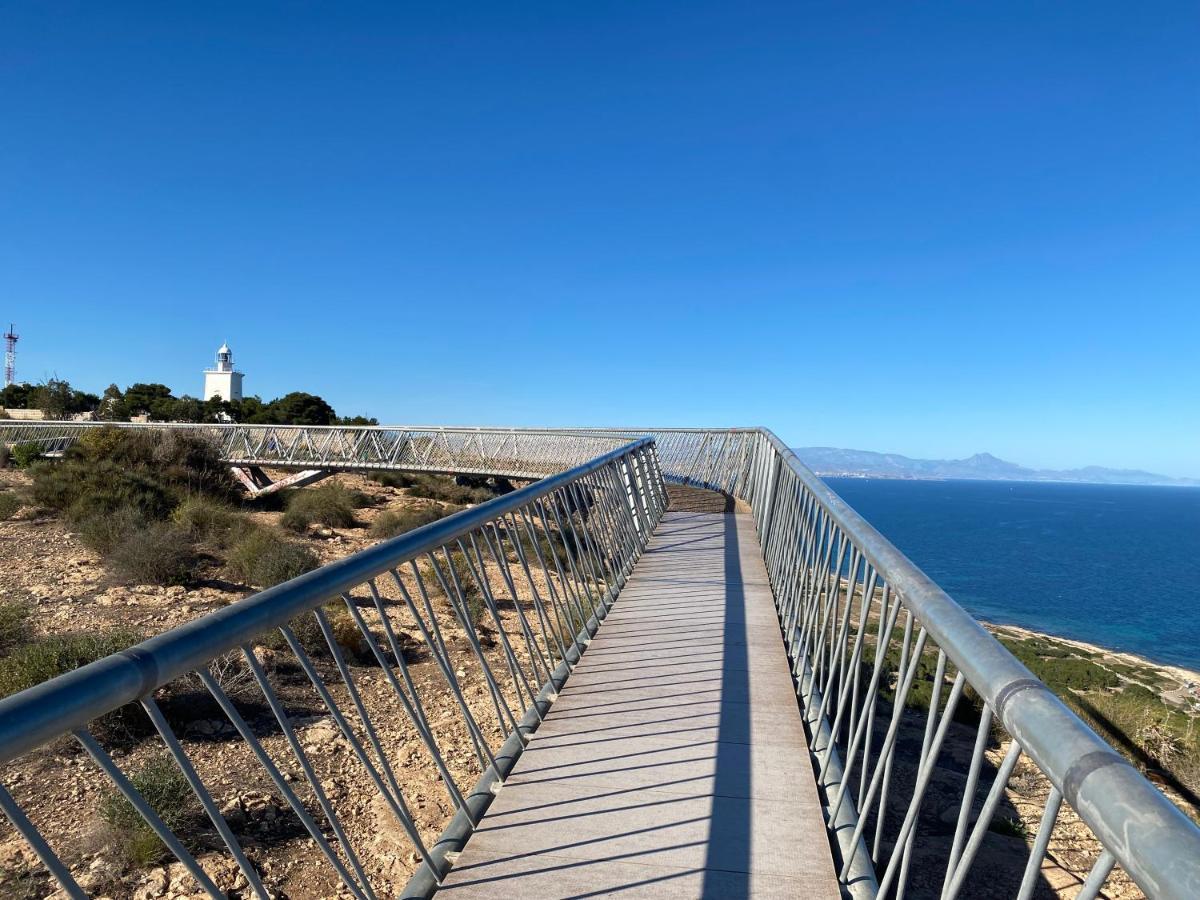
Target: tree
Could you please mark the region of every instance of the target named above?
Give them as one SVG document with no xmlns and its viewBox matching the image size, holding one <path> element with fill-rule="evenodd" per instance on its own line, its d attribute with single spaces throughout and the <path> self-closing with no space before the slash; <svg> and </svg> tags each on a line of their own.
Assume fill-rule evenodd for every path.
<svg viewBox="0 0 1200 900">
<path fill-rule="evenodd" d="M 188 395 L 183 395 L 174 402 L 170 421 L 178 422 L 197 423 L 215 420 L 209 418 L 207 414 L 207 404 L 196 398 Z"/>
<path fill-rule="evenodd" d="M 120 388 L 115 383 L 109 385 L 104 391 L 98 407 L 98 417 L 103 420 L 110 421 L 123 421 L 128 419 L 130 415 L 124 399 L 124 395 Z"/>
<path fill-rule="evenodd" d="M 338 417 L 335 424 L 347 426 L 377 426 L 379 422 L 377 418 L 358 415 L 346 417 Z"/>
<path fill-rule="evenodd" d="M 65 419 L 74 414 L 95 410 L 101 401 L 98 396 L 73 389 L 67 380 L 52 378 L 46 382 L 35 387 L 28 400 L 30 407 L 41 409 L 49 419 Z"/>
<path fill-rule="evenodd" d="M 226 405 L 226 410 L 234 422 L 253 424 L 260 423 L 270 423 L 264 414 L 265 406 L 260 397 L 255 395 L 232 401 Z"/>
<path fill-rule="evenodd" d="M 265 410 L 274 424 L 312 425 L 320 426 L 333 424 L 336 419 L 336 414 L 333 408 L 320 397 L 303 392 L 293 392 L 270 402 Z"/>
<path fill-rule="evenodd" d="M 174 400 L 170 388 L 165 385 L 156 383 L 135 383 L 126 389 L 123 396 L 124 403 L 129 415 L 149 414 L 153 417 L 158 418 L 154 408 L 156 403 L 161 406 L 163 401 Z"/>
<path fill-rule="evenodd" d="M 5 386 L 0 394 L 0 405 L 6 408 L 19 409 L 29 408 L 29 400 L 34 388 L 28 384 L 18 383 Z"/>
</svg>

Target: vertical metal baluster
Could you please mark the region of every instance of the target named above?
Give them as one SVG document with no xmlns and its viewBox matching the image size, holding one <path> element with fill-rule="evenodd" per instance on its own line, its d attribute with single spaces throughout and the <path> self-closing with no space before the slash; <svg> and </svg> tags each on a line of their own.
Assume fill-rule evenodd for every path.
<svg viewBox="0 0 1200 900">
<path fill-rule="evenodd" d="M 868 717 L 860 717 L 847 750 L 843 770 L 843 778 L 834 802 L 830 806 L 829 820 L 832 821 L 840 810 L 841 804 L 850 784 L 850 779 L 847 774 L 851 771 L 857 757 L 858 746 L 864 737 L 864 730 L 868 741 L 870 729 Z M 885 653 L 877 653 L 868 690 L 867 702 L 873 709 L 878 692 L 878 688 L 886 657 Z M 897 615 L 899 607 L 898 603 L 893 605 L 888 614 L 888 624 L 893 624 Z M 868 770 L 869 759 L 865 750 L 863 755 L 862 776 L 864 783 Z M 828 754 L 819 769 L 818 778 L 819 783 L 823 779 L 829 759 Z M 860 815 L 864 814 L 862 810 L 862 789 L 860 785 L 859 806 Z"/>
<path fill-rule="evenodd" d="M 564 595 L 566 610 L 577 618 L 573 619 L 572 638 L 578 652 L 582 653 L 582 647 L 578 645 L 577 635 L 585 626 L 587 619 L 576 588 L 571 555 L 566 534 L 558 523 L 554 532 L 562 543 L 562 552 L 572 573 L 569 578 L 563 567 L 562 560 L 557 552 L 552 555 L 560 586 Z M 535 505 L 544 531 L 548 535 L 552 534 L 544 506 L 540 498 Z"/>
<path fill-rule="evenodd" d="M 1030 853 L 1016 900 L 1030 900 L 1037 884 L 1042 862 L 1045 857 L 1057 819 L 1062 800 L 1062 793 L 1055 787 L 1051 786 L 1040 822 L 1038 832 Z"/>
<path fill-rule="evenodd" d="M 898 896 L 902 893 L 906 884 L 909 859 L 915 827 L 925 793 L 936 765 L 945 736 L 953 719 L 953 714 L 965 684 L 965 677 L 960 670 L 954 681 L 944 713 L 933 737 L 921 759 L 918 778 L 906 815 L 897 838 L 897 843 L 883 877 L 880 881 L 878 897 L 882 900 L 886 897 L 893 879 L 899 871 Z M 930 708 L 936 711 L 937 703 L 935 697 Z"/>
<path fill-rule="evenodd" d="M 467 535 L 471 545 L 471 552 L 467 551 L 460 538 L 456 543 L 466 559 L 469 572 L 483 596 L 484 602 L 495 623 L 503 654 L 511 674 L 518 703 L 527 708 L 536 708 L 535 698 L 536 692 L 532 689 L 507 636 L 503 622 L 490 587 L 483 561 L 473 533 Z M 449 573 L 457 583 L 458 577 L 452 566 Z M 473 553 L 479 567 L 477 572 L 471 557 Z M 527 695 L 528 699 L 527 705 L 525 699 Z M 539 711 L 538 715 L 539 721 L 541 716 Z"/>
<path fill-rule="evenodd" d="M 287 626 L 281 627 L 281 631 L 296 657 L 347 743 L 379 793 L 383 796 L 395 817 L 423 858 L 428 858 L 428 851 L 416 828 L 393 773 L 344 663 L 340 650 L 322 610 L 318 607 L 313 612 L 334 657 L 336 665 L 362 721 L 370 742 L 378 757 L 387 779 L 387 785 L 372 764 L 366 752 L 297 638 Z"/>
<path fill-rule="evenodd" d="M 466 605 L 466 599 L 454 575 L 448 552 L 442 548 L 447 561 L 454 587 L 447 582 L 441 571 L 436 555 L 432 552 L 427 555 L 436 578 L 470 645 L 480 665 L 495 705 L 500 733 L 504 733 L 517 728 L 518 720 L 514 715 L 493 673 L 480 644 Z"/>
<path fill-rule="evenodd" d="M 1113 868 L 1115 864 L 1115 858 L 1111 851 L 1104 849 L 1091 870 L 1087 879 L 1074 900 L 1095 900 Z"/>
<path fill-rule="evenodd" d="M 592 601 L 575 563 L 577 540 L 573 530 L 569 532 L 564 526 L 558 511 L 558 507 L 562 501 L 560 496 L 557 492 L 551 495 L 550 511 L 555 521 L 557 532 L 562 537 L 567 566 L 566 574 L 563 574 L 563 582 L 574 602 L 578 612 L 581 631 L 591 615 L 586 609 L 592 608 Z M 545 504 L 539 499 L 538 507 L 544 525 L 549 529 L 545 511 Z M 556 557 L 556 563 L 561 575 L 563 570 Z"/>
<path fill-rule="evenodd" d="M 553 668 L 537 642 L 526 616 L 501 543 L 502 539 L 493 522 L 491 526 L 492 535 L 489 535 L 487 526 L 480 533 L 486 546 L 494 560 L 504 582 L 512 597 L 513 606 L 530 658 L 530 663 L 534 678 L 534 684 L 541 685 L 549 681 Z M 496 541 L 493 546 L 493 535 Z"/>
<path fill-rule="evenodd" d="M 393 569 L 388 571 L 397 586 L 411 614 L 425 644 L 429 649 L 453 694 L 467 724 L 481 769 L 486 769 L 488 765 L 494 765 L 495 761 L 481 728 L 465 700 L 439 627 L 415 560 L 409 563 L 425 606 L 431 618 L 428 629 L 397 570 Z M 384 628 L 395 653 L 400 649 L 385 615 L 382 620 Z M 501 712 L 497 706 L 497 722 L 502 724 Z M 383 616 L 382 604 L 377 601 L 377 608 Z"/>
<path fill-rule="evenodd" d="M 864 704 L 866 724 L 863 734 L 863 746 L 862 753 L 863 765 L 860 770 L 860 781 L 857 799 L 857 807 L 861 808 L 867 788 L 868 769 L 875 726 L 875 719 L 878 706 L 878 676 L 873 675 L 874 683 L 868 687 L 870 697 L 864 698 Z M 875 652 L 877 659 L 885 658 L 891 643 L 892 633 L 900 604 L 898 598 L 892 604 L 892 594 L 890 585 L 885 582 L 882 586 L 878 629 L 875 640 Z"/>
<path fill-rule="evenodd" d="M 599 582 L 590 560 L 588 547 L 584 540 L 580 538 L 574 522 L 576 501 L 564 487 L 559 496 L 562 502 L 565 520 L 572 536 L 568 557 L 573 573 L 577 579 L 579 590 L 585 596 L 592 615 L 599 620 L 603 618 L 604 613 L 596 599 L 594 588 Z M 551 509 L 561 528 L 557 504 L 552 504 Z"/>
<path fill-rule="evenodd" d="M 948 889 L 942 893 L 949 900 L 955 900 L 962 888 L 965 878 L 984 839 L 997 807 L 1002 799 L 1005 787 L 1021 755 L 1022 749 L 1017 741 L 1013 739 L 1006 755 L 1000 766 L 965 849 L 956 867 Z"/>
<path fill-rule="evenodd" d="M 578 483 L 566 484 L 566 489 L 573 498 L 580 515 L 580 529 L 583 535 L 584 554 L 593 573 L 593 583 L 598 591 L 603 611 L 607 613 L 607 604 L 604 598 L 613 585 L 612 577 L 607 568 L 592 535 L 594 517 L 591 514 L 591 508 L 586 502 L 586 498 Z"/>
<path fill-rule="evenodd" d="M 250 885 L 259 897 L 266 900 L 267 892 L 260 879 L 257 871 L 245 856 L 242 849 L 183 749 L 152 696 L 147 695 L 140 701 L 193 792 L 199 800 L 207 815 Z"/>
<path fill-rule="evenodd" d="M 309 835 L 332 866 L 344 885 L 359 899 L 372 895 L 365 876 L 332 813 L 318 784 L 316 790 L 318 800 L 337 837 L 366 889 L 366 894 L 344 866 L 336 852 L 329 844 L 299 798 L 284 778 L 251 729 L 209 672 L 200 669 L 196 673 L 265 770 L 289 806 L 301 821 Z M 308 771 L 306 759 L 302 765 L 308 778 Z"/>
<path fill-rule="evenodd" d="M 885 732 L 885 739 L 880 749 L 876 764 L 877 771 L 882 765 L 883 775 L 876 821 L 876 826 L 871 856 L 877 868 L 879 864 L 884 825 L 887 814 L 887 803 L 893 767 L 893 745 L 888 744 Z M 901 645 L 901 650 L 897 665 L 897 677 L 899 682 L 899 673 L 908 671 L 913 626 L 915 620 L 910 611 L 904 610 L 907 614 Z M 898 725 L 898 717 L 903 715 L 904 697 L 900 695 L 900 686 L 898 682 L 893 702 L 892 718 L 889 724 L 889 729 Z M 918 659 L 923 648 L 923 642 L 919 642 L 916 655 Z M 868 805 L 872 792 L 870 788 L 868 794 Z M 864 813 L 860 809 L 860 817 Z"/>
<path fill-rule="evenodd" d="M 4 785 L 0 782 L 0 810 L 5 814 L 16 830 L 32 848 L 38 858 L 59 884 L 64 893 L 72 900 L 87 900 L 88 896 L 77 883 L 70 872 L 42 837 L 39 831 L 28 818 Z"/>
<path fill-rule="evenodd" d="M 959 812 L 943 883 L 942 896 L 946 894 L 952 874 L 959 860 L 966 837 L 966 830 L 978 785 L 978 780 L 984 757 L 992 719 L 990 706 L 985 703 L 981 715 Z"/>
<path fill-rule="evenodd" d="M 71 732 L 95 763 L 103 771 L 142 818 L 182 864 L 208 895 L 215 900 L 223 900 L 224 896 L 200 865 L 116 765 L 107 753 L 88 731 L 82 730 Z"/>
<path fill-rule="evenodd" d="M 452 803 L 458 808 L 465 808 L 465 801 L 457 784 L 446 766 L 423 711 L 420 707 L 420 698 L 410 680 L 408 682 L 413 693 L 411 702 L 397 680 L 391 666 L 376 642 L 373 635 L 349 594 L 343 594 L 342 598 L 348 611 L 359 630 L 418 735 L 433 759 Z M 407 675 L 407 668 L 403 660 L 403 655 L 393 641 L 392 648 L 400 669 Z M 372 582 L 371 587 L 373 597 L 378 605 L 379 598 Z"/>
<path fill-rule="evenodd" d="M 554 656 L 550 641 L 552 636 L 560 661 L 566 661 L 566 648 L 562 640 L 562 623 L 556 597 L 554 586 L 544 561 L 539 536 L 530 526 L 526 516 L 526 507 L 521 507 L 510 520 L 510 526 L 515 537 L 513 543 L 530 589 L 546 648 L 553 664 Z M 538 591 L 528 557 L 521 545 L 520 535 L 522 531 L 526 534 L 540 566 L 542 575 L 545 581 L 547 598 L 549 602 L 549 614 L 546 610 L 545 603 Z M 520 520 L 520 530 L 517 525 L 517 516 Z"/>
<path fill-rule="evenodd" d="M 567 659 L 567 641 L 571 643 L 577 653 L 583 652 L 576 639 L 577 628 L 571 627 L 572 615 L 569 596 L 562 573 L 559 557 L 560 553 L 553 534 L 545 526 L 540 532 L 535 517 L 535 508 L 532 504 L 520 510 L 520 520 L 525 531 L 530 537 L 534 551 L 546 588 L 562 659 Z M 555 571 L 552 571 L 547 560 L 547 554 L 555 561 Z M 542 548 L 542 539 L 545 539 L 546 553 Z M 557 583 L 555 577 L 556 572 L 558 576 Z"/>
<path fill-rule="evenodd" d="M 928 760 L 930 777 L 935 766 L 940 748 L 940 742 L 936 747 L 932 745 L 935 724 L 938 720 L 938 706 L 946 672 L 947 659 L 944 650 L 939 648 L 924 736 L 920 755 L 918 761 L 918 771 L 924 770 Z M 915 791 L 910 806 L 912 813 L 912 826 L 904 843 L 897 889 L 897 900 L 902 900 L 907 887 L 911 853 L 916 831 L 915 825 L 923 802 L 923 796 L 919 800 Z M 954 709 L 948 704 L 941 723 L 942 729 L 948 728 Z M 960 669 L 956 674 L 955 684 L 961 692 L 964 685 L 965 677 Z"/>
</svg>

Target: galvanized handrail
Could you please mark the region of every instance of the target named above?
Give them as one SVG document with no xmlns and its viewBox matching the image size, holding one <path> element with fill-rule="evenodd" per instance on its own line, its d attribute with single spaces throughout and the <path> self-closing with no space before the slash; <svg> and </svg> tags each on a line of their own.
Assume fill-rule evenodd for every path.
<svg viewBox="0 0 1200 900">
<path fill-rule="evenodd" d="M 215 442 L 224 461 L 238 467 L 339 471 L 397 470 L 457 474 L 484 474 L 531 480 L 566 470 L 618 446 L 624 440 L 608 435 L 578 435 L 547 429 L 389 425 L 379 426 L 306 426 L 294 425 L 8 421 L 0 420 L 0 444 L 35 443 L 48 453 L 60 452 L 91 430 L 112 427 L 146 433 L 179 433 L 201 435 Z"/>
<path fill-rule="evenodd" d="M 437 886 L 448 865 L 447 854 L 463 843 L 492 797 L 489 786 L 506 775 L 620 591 L 666 505 L 652 440 L 643 438 L 622 445 L 574 468 L 365 550 L 13 696 L 0 700 L 0 765 L 69 733 L 210 897 L 224 896 L 214 877 L 152 809 L 94 734 L 96 720 L 132 702 L 141 705 L 246 881 L 259 896 L 268 896 L 252 856 L 240 846 L 198 766 L 192 762 L 155 697 L 157 690 L 194 677 L 215 700 L 315 844 L 334 881 L 359 899 L 374 900 L 382 888 L 345 832 L 336 804 L 323 789 L 316 761 L 306 753 L 282 699 L 251 642 L 276 627 L 346 743 L 422 861 L 411 888 L 423 896 Z M 364 697 L 325 605 L 339 599 L 347 621 L 366 644 L 395 695 L 398 716 L 445 788 L 453 815 L 442 839 L 427 846 Z M 480 777 L 474 789 L 459 783 L 427 706 L 438 702 L 410 676 L 394 617 L 418 631 L 465 728 Z M 320 812 L 305 804 L 223 687 L 212 663 L 237 650 L 296 761 Z M 86 897 L 86 890 L 11 793 L 0 784 L 0 807 L 70 897 Z M 296 625 L 309 613 L 317 624 L 318 648 L 307 646 Z M 487 701 L 472 709 L 465 692 L 472 678 Z M 330 655 L 333 672 L 313 661 L 318 649 Z M 332 838 L 316 823 L 324 815 Z M 449 633 L 462 635 L 457 648 Z"/>
<path fill-rule="evenodd" d="M 978 737 L 954 835 L 948 849 L 942 897 L 959 896 L 1006 783 L 1024 753 L 1053 784 L 1018 896 L 1030 896 L 1062 803 L 1073 809 L 1104 846 L 1079 897 L 1096 896 L 1117 863 L 1151 898 L 1200 898 L 1200 829 L 1073 712 L 968 613 L 799 460 L 773 433 L 766 429 L 633 429 L 575 429 L 578 434 L 649 434 L 655 438 L 664 478 L 730 492 L 751 504 L 808 725 L 833 840 L 841 855 L 840 875 L 845 889 L 854 896 L 902 895 L 924 794 L 938 767 L 939 753 L 957 703 L 968 685 L 983 701 Z M 892 671 L 902 694 L 910 689 L 919 658 L 937 645 L 937 673 L 955 671 L 948 710 L 926 719 L 918 772 L 893 853 L 886 854 L 885 805 L 904 711 L 902 695 L 892 711 L 891 746 L 869 762 L 872 741 L 887 738 L 875 714 L 886 666 L 873 672 L 867 657 L 884 658 L 877 648 L 894 645 L 888 620 L 907 631 L 896 643 L 902 660 Z M 994 717 L 1013 740 L 977 820 L 972 823 L 989 727 Z M 847 789 L 857 778 L 860 790 Z M 939 673 L 934 698 L 942 688 Z"/>
<path fill-rule="evenodd" d="M 626 493 L 651 498 L 642 514 L 636 502 L 614 505 L 619 480 L 610 473 L 605 494 L 594 484 L 587 489 L 606 497 L 610 534 L 625 533 L 629 549 L 611 554 L 626 572 L 662 508 L 660 469 L 666 479 L 726 491 L 748 502 L 754 515 L 797 685 L 844 890 L 851 896 L 902 896 L 909 883 L 917 828 L 930 785 L 943 777 L 955 779 L 959 813 L 938 864 L 945 868 L 936 896 L 970 896 L 973 866 L 1010 781 L 1025 764 L 1049 780 L 1048 794 L 1016 896 L 1031 897 L 1057 825 L 1070 807 L 1104 848 L 1090 862 L 1078 898 L 1096 897 L 1118 864 L 1150 897 L 1200 897 L 1200 830 L 924 574 L 812 473 L 766 428 L 530 430 L 548 455 L 571 444 L 562 438 L 597 438 L 621 442 L 640 434 L 641 462 L 622 463 L 641 487 Z M 523 721 L 508 730 L 507 744 L 492 756 L 479 751 L 484 773 L 476 789 L 457 802 L 454 819 L 404 896 L 426 896 L 434 887 L 446 853 L 459 849 L 522 742 L 522 730 L 535 722 L 586 638 L 546 662 L 560 661 L 536 695 L 514 675 L 514 692 L 530 700 Z M 966 704 L 969 688 L 977 694 L 980 712 L 966 776 L 946 769 L 941 758 L 956 711 Z M 556 492 L 583 534 L 596 525 L 581 518 L 587 499 L 577 491 L 562 501 L 563 484 L 579 484 L 580 475 L 567 473 L 557 489 L 544 482 L 527 490 Z M 910 694 L 924 662 L 935 669 L 926 706 L 909 706 Z M 987 758 L 993 725 L 1006 732 L 1004 758 L 990 765 Z M 614 572 L 585 630 L 597 623 L 624 573 Z M 121 666 L 129 680 L 119 697 L 147 685 L 135 660 Z M 563 571 L 564 584 L 577 586 L 572 598 L 584 597 L 595 576 Z M 583 554 L 595 572 L 606 571 L 599 534 Z M 0 804 L 13 816 L 10 797 L 0 790 Z M 0 723 L 0 749 L 5 746 L 5 727 Z M 416 431 L 396 425 L 381 431 Z M 921 745 L 913 757 L 903 747 Z M 497 702 L 497 721 L 506 721 Z"/>
</svg>

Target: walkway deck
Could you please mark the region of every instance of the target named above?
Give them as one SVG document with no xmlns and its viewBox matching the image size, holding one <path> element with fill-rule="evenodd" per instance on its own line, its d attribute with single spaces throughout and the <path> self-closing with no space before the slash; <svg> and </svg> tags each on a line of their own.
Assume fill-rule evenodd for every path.
<svg viewBox="0 0 1200 900">
<path fill-rule="evenodd" d="M 839 896 L 802 725 L 752 520 L 745 514 L 668 511 L 615 606 L 438 894 L 454 900 L 503 897 L 796 898 L 831 900 Z"/>
</svg>

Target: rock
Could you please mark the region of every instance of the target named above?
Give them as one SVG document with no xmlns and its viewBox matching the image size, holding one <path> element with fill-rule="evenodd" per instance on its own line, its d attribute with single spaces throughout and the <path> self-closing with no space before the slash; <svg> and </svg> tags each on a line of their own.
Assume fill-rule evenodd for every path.
<svg viewBox="0 0 1200 900">
<path fill-rule="evenodd" d="M 238 798 L 234 799 L 219 809 L 222 816 L 232 828 L 240 828 L 245 822 L 245 812 Z"/>
<path fill-rule="evenodd" d="M 167 891 L 169 882 L 167 870 L 159 868 L 150 872 L 146 881 L 133 893 L 133 900 L 152 900 L 163 896 Z"/>
<path fill-rule="evenodd" d="M 321 718 L 313 725 L 308 728 L 305 733 L 306 749 L 318 750 L 340 740 L 341 736 L 335 724 L 331 718 Z"/>
</svg>

